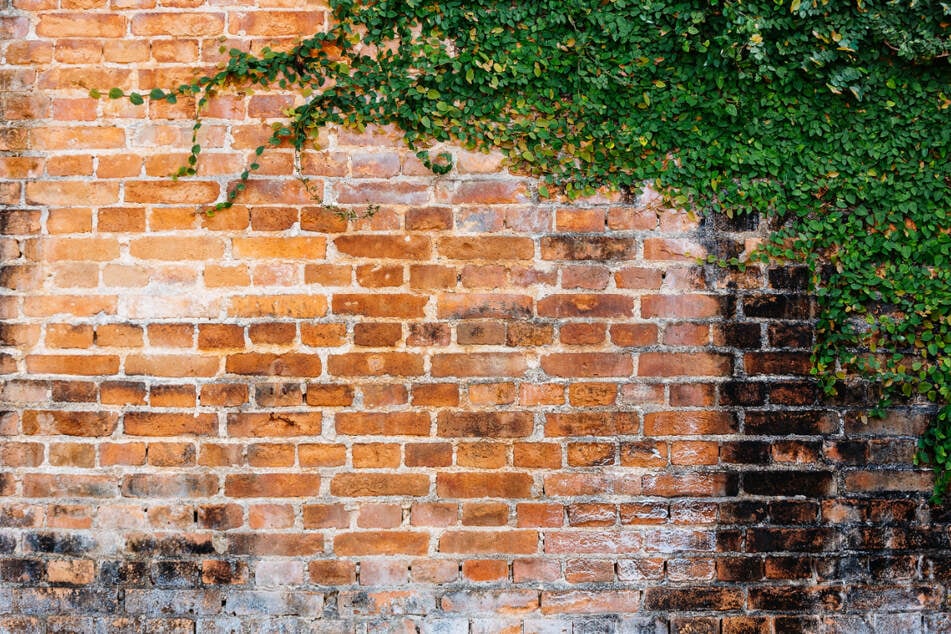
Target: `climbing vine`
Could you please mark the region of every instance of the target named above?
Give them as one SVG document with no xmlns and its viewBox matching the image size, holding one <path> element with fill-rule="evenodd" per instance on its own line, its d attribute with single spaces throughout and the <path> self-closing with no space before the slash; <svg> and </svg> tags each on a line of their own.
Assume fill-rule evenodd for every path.
<svg viewBox="0 0 951 634">
<path fill-rule="evenodd" d="M 288 89 L 301 96 L 284 123 L 275 126 L 269 145 L 291 144 L 299 153 L 327 123 L 359 129 L 371 124 L 396 125 L 425 164 L 439 174 L 452 169 L 452 155 L 427 151 L 443 142 L 478 150 L 502 149 L 512 170 L 539 177 L 539 195 L 585 195 L 603 186 L 632 190 L 651 182 L 674 202 L 707 213 L 767 213 L 780 228 L 755 257 L 808 263 L 820 308 L 814 370 L 829 392 L 845 377 L 862 376 L 874 382 L 882 397 L 877 411 L 908 399 L 925 399 L 939 406 L 935 421 L 920 441 L 917 459 L 937 472 L 936 497 L 951 481 L 951 171 L 951 64 L 951 4 L 930 0 L 404 0 L 332 0 L 333 27 L 302 40 L 290 50 L 251 54 L 233 49 L 225 67 L 188 85 L 141 94 L 112 90 L 109 97 L 173 102 L 185 96 L 196 99 L 199 114 L 217 92 L 229 89 Z M 218 209 L 230 207 L 259 165 L 255 156 Z M 201 149 L 197 141 L 177 177 L 193 176 Z"/>
</svg>

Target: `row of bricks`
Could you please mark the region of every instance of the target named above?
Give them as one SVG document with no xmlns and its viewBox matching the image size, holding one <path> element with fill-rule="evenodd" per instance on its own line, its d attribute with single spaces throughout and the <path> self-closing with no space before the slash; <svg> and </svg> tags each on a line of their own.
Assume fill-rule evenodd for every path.
<svg viewBox="0 0 951 634">
<path fill-rule="evenodd" d="M 148 287 L 176 292 L 191 284 L 199 293 L 221 288 L 312 286 L 348 288 L 359 287 L 370 289 L 408 286 L 410 290 L 499 289 L 511 286 L 523 289 L 528 287 L 594 290 L 635 289 L 644 291 L 683 292 L 702 290 L 695 272 L 685 267 L 675 267 L 662 271 L 645 267 L 627 267 L 615 272 L 589 266 L 565 266 L 560 271 L 518 266 L 474 264 L 457 267 L 446 265 L 361 264 L 304 264 L 271 260 L 257 263 L 184 264 L 152 260 L 149 264 L 62 260 L 37 265 L 29 262 L 15 263 L 9 261 L 0 272 L 0 286 L 19 292 L 38 294 L 44 289 L 50 291 L 82 289 L 91 294 Z M 16 252 L 23 246 L 13 245 L 7 252 Z"/>
<path fill-rule="evenodd" d="M 211 12 L 184 11 L 179 7 L 172 6 L 162 12 L 140 12 L 148 6 L 123 7 L 127 11 L 96 11 L 107 7 L 78 2 L 74 3 L 81 12 L 57 11 L 56 3 L 39 1 L 29 7 L 31 14 L 36 16 L 35 24 L 27 15 L 4 19 L 4 28 L 15 39 L 27 39 L 32 31 L 40 38 L 122 38 L 127 36 L 152 37 L 215 37 L 226 33 L 242 36 L 303 36 L 325 26 L 327 10 L 300 11 L 283 10 Z"/>
<path fill-rule="evenodd" d="M 298 377 L 318 377 L 324 374 L 343 377 L 398 376 L 411 377 L 427 375 L 435 378 L 458 377 L 521 377 L 528 371 L 533 354 L 508 352 L 434 353 L 427 355 L 411 352 L 356 352 L 328 355 L 325 363 L 317 353 L 244 353 L 221 356 L 186 354 L 126 355 L 124 363 L 118 354 L 27 354 L 24 367 L 31 374 L 77 375 L 86 376 L 119 374 L 121 367 L 127 376 L 146 375 L 161 377 L 216 377 L 223 374 Z M 730 376 L 733 371 L 733 356 L 728 354 L 699 352 L 566 352 L 540 355 L 540 368 L 550 377 L 596 378 L 601 377 L 695 377 Z M 747 374 L 800 375 L 808 373 L 808 356 L 804 353 L 746 353 L 742 359 Z M 3 364 L 3 373 L 16 372 L 16 364 L 8 357 Z"/>
<path fill-rule="evenodd" d="M 799 559 L 801 576 L 808 577 L 816 570 L 810 564 L 831 561 L 861 568 L 877 555 L 883 557 L 862 528 L 817 527 L 726 529 L 712 530 L 667 525 L 641 526 L 637 519 L 621 527 L 561 527 L 560 517 L 556 526 L 540 527 L 531 518 L 515 527 L 501 529 L 475 524 L 476 528 L 456 529 L 445 523 L 437 524 L 439 531 L 413 530 L 433 526 L 425 522 L 395 528 L 383 513 L 366 513 L 367 526 L 356 531 L 321 513 L 321 506 L 304 506 L 304 524 L 307 529 L 281 532 L 229 530 L 214 537 L 208 532 L 182 534 L 141 532 L 142 514 L 134 512 L 123 526 L 108 525 L 99 533 L 102 543 L 86 533 L 23 533 L 23 554 L 81 556 L 119 551 L 135 557 L 148 559 L 216 554 L 240 557 L 311 557 L 324 555 L 330 545 L 334 554 L 347 557 L 425 555 L 431 551 L 446 555 L 466 554 L 501 555 L 546 553 L 555 566 L 584 554 L 590 560 L 608 560 L 635 555 L 705 558 L 728 545 L 748 555 L 781 554 Z M 762 558 L 744 556 L 742 567 L 733 565 L 733 580 L 751 580 L 763 577 Z M 910 566 L 929 561 L 914 552 L 896 552 L 897 567 L 913 578 L 919 572 Z M 923 535 L 933 547 L 947 549 L 948 539 L 937 530 L 926 535 L 901 534 L 919 540 Z M 17 549 L 17 533 L 4 533 L 2 547 L 9 555 Z M 932 555 L 938 562 L 935 577 L 949 575 L 947 555 Z M 718 560 L 735 564 L 736 555 L 725 555 Z M 107 522 L 122 519 L 104 512 L 101 517 Z M 231 522 L 234 530 L 236 518 L 227 518 L 218 523 Z M 881 539 L 881 531 L 872 531 L 873 539 Z"/>
<path fill-rule="evenodd" d="M 608 410 L 535 413 L 527 410 L 441 410 L 433 416 L 429 410 L 413 410 L 378 412 L 359 411 L 337 412 L 325 417 L 322 411 L 298 410 L 229 413 L 224 417 L 212 412 L 136 410 L 116 411 L 37 410 L 29 409 L 5 414 L 2 427 L 11 434 L 84 436 L 91 437 L 111 436 L 121 428 L 125 435 L 155 437 L 189 435 L 202 436 L 217 435 L 220 419 L 225 421 L 228 435 L 237 438 L 280 438 L 284 441 L 298 437 L 321 436 L 325 428 L 343 436 L 381 436 L 426 437 L 432 435 L 451 439 L 474 438 L 510 439 L 527 438 L 535 434 L 537 417 L 544 435 L 552 438 L 685 435 L 712 436 L 737 435 L 741 428 L 740 417 L 734 411 L 691 409 L 641 412 L 636 410 L 619 411 L 613 408 Z M 832 434 L 841 427 L 837 414 L 825 410 L 807 409 L 794 412 L 779 410 L 749 410 L 741 417 L 744 434 L 766 436 Z M 850 419 L 845 430 L 853 428 L 854 421 Z"/>
<path fill-rule="evenodd" d="M 840 483 L 831 471 L 779 469 L 741 471 L 725 464 L 718 470 L 704 470 L 631 473 L 624 469 L 614 469 L 602 475 L 574 471 L 533 475 L 525 471 L 440 471 L 434 475 L 419 471 L 341 471 L 328 478 L 309 470 L 219 475 L 202 470 L 196 471 L 138 473 L 119 477 L 115 475 L 84 475 L 77 473 L 37 473 L 7 474 L 0 483 L 5 495 L 14 495 L 21 483 L 23 496 L 29 498 L 115 498 L 120 495 L 133 498 L 212 497 L 220 493 L 233 498 L 296 498 L 327 494 L 342 497 L 428 496 L 433 493 L 444 498 L 489 498 L 530 499 L 542 494 L 555 497 L 610 497 L 649 496 L 670 498 L 735 496 L 743 493 L 755 496 L 803 496 L 821 498 L 833 497 L 839 488 L 844 495 L 883 492 L 923 493 L 931 490 L 933 477 L 930 472 L 891 468 L 872 471 L 850 471 L 839 474 Z"/>
<path fill-rule="evenodd" d="M 534 209 L 512 208 L 505 206 L 471 209 L 440 206 L 415 206 L 405 209 L 382 207 L 371 216 L 349 219 L 331 208 L 310 206 L 296 207 L 238 205 L 211 215 L 197 213 L 193 207 L 103 207 L 94 212 L 87 207 L 71 206 L 67 209 L 50 209 L 45 220 L 39 209 L 9 209 L 2 214 L 4 233 L 26 236 L 45 232 L 52 234 L 91 232 L 94 223 L 98 231 L 112 233 L 204 229 L 217 232 L 228 231 L 244 236 L 249 232 L 310 231 L 324 233 L 407 230 L 431 234 L 457 228 L 461 230 L 476 228 L 485 232 L 546 233 L 553 231 L 586 234 L 573 237 L 586 245 L 592 256 L 612 254 L 610 242 L 599 241 L 592 234 L 607 232 L 627 235 L 631 232 L 658 232 L 669 235 L 682 234 L 694 228 L 695 222 L 682 212 L 656 210 L 646 207 L 611 206 L 604 208 L 569 207 L 555 204 Z M 0 157 L 0 163 L 8 178 L 39 176 L 33 163 L 42 159 L 29 157 Z M 113 157 L 103 156 L 98 159 L 99 167 L 112 160 L 123 161 L 142 160 L 141 155 L 123 155 Z M 81 162 L 82 156 L 68 155 L 72 161 Z M 69 185 L 75 181 L 52 181 Z"/>
<path fill-rule="evenodd" d="M 756 524 L 770 528 L 809 526 L 836 526 L 848 530 L 847 545 L 862 550 L 874 549 L 877 542 L 892 541 L 897 549 L 911 549 L 916 543 L 941 547 L 942 527 L 924 524 L 909 529 L 893 525 L 897 522 L 908 523 L 930 515 L 924 498 L 852 498 L 821 500 L 739 500 L 711 502 L 698 499 L 628 502 L 611 505 L 587 502 L 487 502 L 407 501 L 403 503 L 362 502 L 357 506 L 336 502 L 325 504 L 280 502 L 248 503 L 241 501 L 202 504 L 181 500 L 170 506 L 160 503 L 132 504 L 130 499 L 121 504 L 82 505 L 68 502 L 8 501 L 0 506 L 0 526 L 7 529 L 90 529 L 171 531 L 230 530 L 244 527 L 254 530 L 393 527 L 402 525 L 443 527 L 452 526 L 485 526 L 554 527 L 603 524 L 607 513 L 628 525 L 717 525 L 719 531 Z M 42 552 L 81 553 L 67 543 L 72 537 L 47 532 Z M 780 531 L 775 543 L 786 544 Z M 919 554 L 913 553 L 904 557 L 915 561 Z"/>
<path fill-rule="evenodd" d="M 410 614 L 427 615 L 436 613 L 493 614 L 614 614 L 719 611 L 733 613 L 746 609 L 766 612 L 811 613 L 817 605 L 824 612 L 858 612 L 902 608 L 933 612 L 941 610 L 943 589 L 926 584 L 845 586 L 832 584 L 794 584 L 784 583 L 744 588 L 708 585 L 634 588 L 596 591 L 588 589 L 543 590 L 524 588 L 505 590 L 490 588 L 448 588 L 437 595 L 431 588 L 415 592 L 385 591 L 370 593 L 359 589 L 340 592 L 335 605 L 341 616 L 376 614 Z M 121 595 L 96 587 L 87 589 L 19 589 L 6 593 L 10 604 L 14 595 L 21 614 L 45 614 L 62 610 L 74 613 L 136 614 L 199 615 L 231 614 L 276 616 L 286 614 L 319 617 L 324 610 L 324 595 L 318 591 L 300 589 L 295 592 L 223 590 L 218 588 L 188 590 L 178 589 L 128 589 Z"/>
<path fill-rule="evenodd" d="M 355 322 L 350 334 L 348 323 L 325 324 L 322 328 L 314 324 L 289 322 L 234 324 L 185 323 L 105 324 L 47 322 L 42 324 L 7 322 L 0 326 L 0 346 L 15 346 L 24 351 L 39 347 L 53 349 L 122 348 L 165 348 L 211 350 L 240 350 L 250 348 L 304 346 L 339 347 L 350 341 L 357 347 L 393 348 L 404 344 L 408 346 L 444 347 L 449 345 L 480 346 L 538 347 L 555 344 L 596 346 L 608 343 L 623 347 L 710 347 L 755 349 L 761 347 L 760 323 L 709 323 L 704 321 L 621 324 L 592 321 L 579 322 L 478 320 L 468 319 L 460 323 Z M 807 325 L 768 323 L 765 346 L 788 349 L 811 340 L 811 329 Z"/>
<path fill-rule="evenodd" d="M 491 530 L 487 528 L 436 531 L 363 529 L 301 532 L 228 531 L 212 543 L 210 533 L 145 533 L 134 531 L 106 534 L 111 541 L 102 544 L 84 534 L 25 533 L 21 556 L 44 557 L 123 556 L 133 559 L 197 558 L 214 554 L 233 557 L 319 557 L 330 554 L 340 557 L 385 557 L 443 555 L 445 563 L 459 563 L 452 555 L 481 555 L 490 557 L 544 554 L 550 569 L 559 570 L 563 563 L 583 554 L 588 561 L 615 562 L 622 556 L 629 564 L 650 563 L 649 557 L 704 559 L 712 556 L 710 543 L 736 545 L 736 553 L 716 557 L 717 564 L 730 581 L 756 581 L 770 576 L 764 568 L 764 555 L 786 563 L 785 578 L 809 579 L 817 576 L 835 581 L 842 572 L 852 575 L 864 572 L 873 578 L 888 573 L 888 557 L 894 558 L 894 578 L 908 579 L 921 578 L 949 579 L 951 562 L 945 554 L 921 555 L 914 550 L 921 547 L 910 540 L 923 538 L 937 549 L 947 549 L 947 537 L 899 531 L 899 539 L 905 538 L 905 547 L 883 555 L 881 530 L 847 529 L 842 533 L 827 528 L 723 529 L 716 533 L 668 526 L 658 528 L 609 531 L 584 528 L 538 531 L 526 529 Z M 14 532 L 3 536 L 4 554 L 13 556 L 18 542 Z M 793 540 L 788 548 L 782 540 Z"/>
<path fill-rule="evenodd" d="M 946 631 L 951 627 L 951 621 L 945 614 L 910 611 L 817 616 L 674 616 L 669 617 L 589 615 L 578 618 L 547 617 L 512 617 L 460 616 L 398 617 L 337 620 L 328 618 L 286 617 L 117 617 L 53 616 L 49 617 L 19 616 L 0 617 L 0 626 L 16 632 L 39 631 L 48 623 L 51 631 L 80 631 L 101 634 L 135 634 L 144 631 L 172 634 L 192 634 L 197 631 L 212 634 L 256 634 L 278 626 L 294 632 L 319 632 L 323 634 L 681 634 L 711 633 L 728 634 L 799 634 L 826 630 L 840 632 L 906 632 L 910 634 L 927 634 Z"/>
<path fill-rule="evenodd" d="M 710 581 L 752 582 L 771 580 L 808 579 L 815 574 L 819 581 L 834 580 L 837 568 L 848 560 L 844 557 L 779 556 L 753 557 L 688 557 L 666 559 L 646 557 L 635 559 L 515 559 L 409 560 L 402 558 L 368 559 L 357 562 L 345 560 L 313 560 L 309 562 L 294 560 L 266 559 L 255 561 L 207 559 L 203 560 L 163 560 L 150 564 L 128 562 L 125 587 L 194 587 L 221 585 L 268 587 L 302 586 L 306 584 L 344 586 L 389 586 L 413 583 L 453 584 L 463 582 L 490 583 L 494 582 L 568 584 L 661 581 L 679 582 Z M 88 559 L 30 559 L 28 554 L 20 559 L 0 559 L 0 580 L 15 584 L 89 585 L 108 578 L 114 565 L 111 561 L 101 563 Z M 947 581 L 947 560 L 921 561 L 922 573 L 917 573 L 918 557 L 898 557 L 897 561 L 904 562 L 902 579 L 929 580 L 932 567 L 937 581 Z M 884 572 L 890 561 L 885 557 L 864 558 L 871 571 Z"/>
<path fill-rule="evenodd" d="M 371 469 L 407 467 L 475 467 L 483 469 L 499 469 L 507 466 L 541 468 L 622 466 L 626 467 L 659 468 L 670 466 L 730 464 L 754 465 L 820 463 L 824 459 L 853 464 L 841 458 L 839 444 L 805 440 L 720 442 L 719 441 L 650 441 L 622 443 L 572 442 L 563 446 L 553 443 L 514 444 L 473 442 L 445 443 L 378 443 L 356 442 L 348 449 L 344 444 L 318 444 L 258 443 L 247 445 L 197 445 L 186 442 L 160 443 L 101 443 L 51 442 L 48 447 L 38 442 L 0 442 L 0 458 L 7 467 L 31 467 L 42 466 L 88 468 L 122 465 L 179 466 L 322 467 L 345 466 L 356 469 Z M 913 439 L 895 439 L 859 443 L 845 443 L 850 451 L 858 444 L 870 465 L 905 464 L 915 453 L 916 445 Z"/>
<path fill-rule="evenodd" d="M 433 239 L 425 234 L 347 234 L 334 238 L 331 244 L 337 255 L 328 255 L 328 240 L 321 236 L 265 236 L 222 238 L 213 235 L 171 235 L 132 237 L 127 241 L 114 236 L 84 237 L 52 237 L 24 240 L 20 246 L 24 259 L 53 262 L 76 260 L 103 262 L 115 260 L 125 253 L 131 258 L 145 260 L 221 260 L 228 258 L 239 260 L 302 260 L 312 263 L 319 260 L 356 258 L 363 259 L 406 260 L 417 262 L 440 260 L 505 262 L 510 261 L 530 261 L 536 258 L 536 241 L 529 237 L 505 236 L 446 236 Z M 539 237 L 541 260 L 605 260 L 626 261 L 636 259 L 638 250 L 642 248 L 645 261 L 692 261 L 704 253 L 701 245 L 681 239 L 554 235 Z"/>
</svg>

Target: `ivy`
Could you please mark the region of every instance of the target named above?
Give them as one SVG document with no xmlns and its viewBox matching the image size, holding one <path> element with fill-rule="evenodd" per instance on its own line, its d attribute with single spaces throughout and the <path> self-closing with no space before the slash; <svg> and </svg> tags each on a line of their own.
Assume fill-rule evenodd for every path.
<svg viewBox="0 0 951 634">
<path fill-rule="evenodd" d="M 452 155 L 428 151 L 446 142 L 477 150 L 502 149 L 512 170 L 540 177 L 539 194 L 587 195 L 602 187 L 636 190 L 642 183 L 652 183 L 673 201 L 707 213 L 771 215 L 779 229 L 753 260 L 772 258 L 809 264 L 820 309 L 814 371 L 830 393 L 843 378 L 857 375 L 873 380 L 882 394 L 878 410 L 916 397 L 938 404 L 937 419 L 920 441 L 917 460 L 937 470 L 936 497 L 951 480 L 951 245 L 948 216 L 951 211 L 951 126 L 948 117 L 951 100 L 951 4 L 929 0 L 580 0 L 372 0 L 332 0 L 334 26 L 284 51 L 265 50 L 260 56 L 232 49 L 225 67 L 190 84 L 141 95 L 110 91 L 109 96 L 133 101 L 197 99 L 196 134 L 202 109 L 217 92 L 231 88 L 292 90 L 302 96 L 217 208 L 231 207 L 267 147 L 288 143 L 299 153 L 329 123 L 360 130 L 370 124 L 398 126 L 410 147 L 437 174 L 452 170 Z M 178 177 L 193 176 L 201 149 L 196 140 Z"/>
</svg>

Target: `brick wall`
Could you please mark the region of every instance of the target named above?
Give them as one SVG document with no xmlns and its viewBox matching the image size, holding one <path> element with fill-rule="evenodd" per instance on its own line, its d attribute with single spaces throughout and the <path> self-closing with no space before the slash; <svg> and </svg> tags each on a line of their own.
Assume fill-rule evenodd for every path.
<svg viewBox="0 0 951 634">
<path fill-rule="evenodd" d="M 187 156 L 190 107 L 91 100 L 88 88 L 169 86 L 221 60 L 218 46 L 282 46 L 325 20 L 326 7 L 298 0 L 249 4 L 179 0 L 15 0 L 0 13 L 0 204 L 2 401 L 0 420 L 0 630 L 15 632 L 211 632 L 636 633 L 948 632 L 949 514 L 926 503 L 931 477 L 908 466 L 927 412 L 898 409 L 885 421 L 863 420 L 866 387 L 850 386 L 834 404 L 821 399 L 808 377 L 812 305 L 801 268 L 772 268 L 731 275 L 697 266 L 695 256 L 736 251 L 760 236 L 754 223 L 706 222 L 663 206 L 650 192 L 633 201 L 607 195 L 575 203 L 539 201 L 532 182 L 501 172 L 497 156 L 456 152 L 457 170 L 439 179 L 426 172 L 390 131 L 327 130 L 301 161 L 318 201 L 293 177 L 289 150 L 274 150 L 239 206 L 208 218 L 196 206 L 218 200 L 289 98 L 281 94 L 225 95 L 213 104 L 201 133 L 207 153 L 197 178 L 173 182 L 165 177 Z M 372 219 L 343 220 L 327 204 L 361 213 L 369 203 L 381 206 Z"/>
</svg>

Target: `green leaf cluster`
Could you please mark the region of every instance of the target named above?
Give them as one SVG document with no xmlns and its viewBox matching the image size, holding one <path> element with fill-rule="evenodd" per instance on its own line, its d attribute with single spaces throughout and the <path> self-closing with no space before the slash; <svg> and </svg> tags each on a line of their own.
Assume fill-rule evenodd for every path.
<svg viewBox="0 0 951 634">
<path fill-rule="evenodd" d="M 398 125 L 411 148 L 438 174 L 452 170 L 452 155 L 429 156 L 427 149 L 444 142 L 476 150 L 502 149 L 514 170 L 542 178 L 540 194 L 586 195 L 603 186 L 635 190 L 645 182 L 705 213 L 768 214 L 781 229 L 757 256 L 804 262 L 811 267 L 820 309 L 814 370 L 830 391 L 845 376 L 867 376 L 881 388 L 881 408 L 917 396 L 940 405 L 940 416 L 921 441 L 918 459 L 938 470 L 938 493 L 949 483 L 951 443 L 951 241 L 948 218 L 951 207 L 951 128 L 948 117 L 951 100 L 951 6 L 934 0 L 464 0 L 333 0 L 334 27 L 305 39 L 291 50 L 253 55 L 233 49 L 225 67 L 188 85 L 147 95 L 154 100 L 196 95 L 200 110 L 218 90 L 234 87 L 294 90 L 305 98 L 274 131 L 268 145 L 288 144 L 300 152 L 320 127 L 332 123 L 360 130 L 369 124 Z M 255 161 L 218 209 L 230 206 L 257 165 Z M 191 175 L 201 149 L 196 142 L 179 176 Z"/>
</svg>

